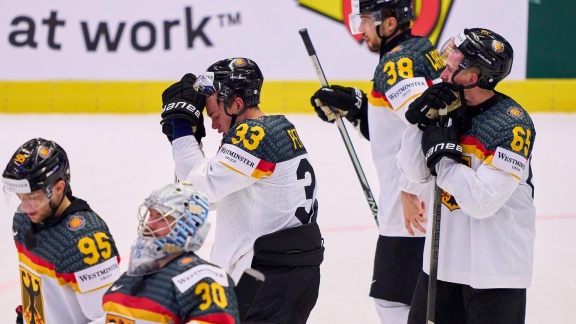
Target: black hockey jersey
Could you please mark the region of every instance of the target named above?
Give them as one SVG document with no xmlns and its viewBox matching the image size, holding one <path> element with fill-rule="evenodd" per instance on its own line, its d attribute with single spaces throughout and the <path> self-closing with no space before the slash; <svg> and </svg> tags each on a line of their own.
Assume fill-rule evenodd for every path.
<svg viewBox="0 0 576 324">
<path fill-rule="evenodd" d="M 56 324 L 67 323 L 86 323 L 100 319 L 104 316 L 100 301 L 107 287 L 120 276 L 119 257 L 114 241 L 104 221 L 82 200 L 73 197 L 72 203 L 60 217 L 50 219 L 42 224 L 32 224 L 28 216 L 20 210 L 15 214 L 13 222 L 13 234 L 19 257 L 23 313 L 24 320 L 28 323 Z"/>
<path fill-rule="evenodd" d="M 195 323 L 240 323 L 236 296 L 234 292 L 234 283 L 224 270 L 200 259 L 193 251 L 182 255 L 173 260 L 158 272 L 143 276 L 129 276 L 125 273 L 109 289 L 103 297 L 103 308 L 106 313 L 106 323 L 120 323 L 129 324 L 152 323 Z"/>
</svg>

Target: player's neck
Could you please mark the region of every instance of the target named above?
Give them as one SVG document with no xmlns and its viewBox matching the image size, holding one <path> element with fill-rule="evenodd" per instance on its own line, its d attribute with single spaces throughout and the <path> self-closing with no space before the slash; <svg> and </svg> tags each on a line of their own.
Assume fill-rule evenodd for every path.
<svg viewBox="0 0 576 324">
<path fill-rule="evenodd" d="M 254 106 L 247 109 L 242 115 L 237 118 L 237 122 L 248 119 L 255 119 L 264 116 L 265 114 L 258 106 Z"/>
<path fill-rule="evenodd" d="M 483 89 L 479 88 L 473 88 L 472 91 L 466 92 L 465 95 L 466 101 L 468 106 L 475 106 L 481 104 L 495 95 L 495 92 L 492 90 Z"/>
</svg>

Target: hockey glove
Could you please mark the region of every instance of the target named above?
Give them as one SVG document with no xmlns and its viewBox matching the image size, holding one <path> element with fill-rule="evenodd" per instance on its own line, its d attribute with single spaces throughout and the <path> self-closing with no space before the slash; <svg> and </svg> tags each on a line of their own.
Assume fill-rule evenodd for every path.
<svg viewBox="0 0 576 324">
<path fill-rule="evenodd" d="M 15 310 L 17 314 L 16 323 L 17 324 L 23 324 L 24 322 L 23 323 L 22 306 L 20 305 L 19 304 Z"/>
<path fill-rule="evenodd" d="M 459 139 L 459 128 L 454 125 L 450 125 L 448 121 L 449 126 L 439 126 L 435 123 L 429 125 L 424 129 L 421 143 L 427 166 L 433 176 L 437 176 L 435 168 L 437 163 L 444 157 L 450 158 L 458 162 L 461 162 L 462 150 Z"/>
<path fill-rule="evenodd" d="M 173 84 L 162 93 L 162 98 L 163 106 L 161 115 L 162 119 L 161 124 L 169 123 L 173 119 L 179 118 L 188 120 L 194 125 L 198 123 L 206 102 L 206 97 L 200 94 L 193 89 L 193 84 L 197 77 L 193 74 L 189 73 L 184 75 L 180 81 Z"/>
<path fill-rule="evenodd" d="M 183 123 L 187 123 L 185 127 L 189 127 L 192 132 L 199 145 L 201 142 L 202 138 L 206 136 L 206 132 L 204 124 L 204 118 L 201 114 L 196 126 L 192 126 L 189 121 L 183 119 Z M 190 134 L 185 131 L 174 135 L 174 128 L 172 124 L 174 121 L 170 123 L 161 123 L 162 128 L 162 132 L 166 135 L 171 144 L 174 139 L 176 135 L 176 138 Z"/>
<path fill-rule="evenodd" d="M 439 115 L 438 110 L 447 107 L 449 113 L 461 106 L 461 99 L 459 87 L 453 84 L 445 82 L 441 82 L 433 85 L 423 92 L 421 96 L 416 99 L 410 104 L 408 109 L 404 115 L 409 123 L 417 125 L 422 131 L 435 120 L 437 119 Z"/>
<path fill-rule="evenodd" d="M 362 111 L 367 109 L 367 96 L 359 89 L 351 87 L 344 87 L 336 85 L 328 87 L 323 87 L 317 91 L 315 93 L 311 98 L 311 103 L 319 117 L 324 121 L 333 123 L 335 119 L 339 117 L 338 114 L 343 117 L 346 117 L 351 123 L 356 124 L 357 120 L 360 116 Z M 331 107 L 336 108 L 336 112 L 332 111 Z"/>
</svg>

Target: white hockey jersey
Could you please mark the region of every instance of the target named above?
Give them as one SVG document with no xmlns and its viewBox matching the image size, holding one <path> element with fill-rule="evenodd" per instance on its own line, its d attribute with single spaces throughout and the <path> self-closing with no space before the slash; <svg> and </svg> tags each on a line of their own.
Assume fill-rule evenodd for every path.
<svg viewBox="0 0 576 324">
<path fill-rule="evenodd" d="M 468 107 L 467 113 L 470 124 L 460 138 L 463 149 L 463 164 L 447 158 L 442 159 L 436 166 L 438 184 L 443 190 L 442 196 L 440 241 L 438 263 L 438 280 L 468 285 L 474 288 L 527 288 L 531 285 L 535 231 L 535 208 L 533 202 L 533 189 L 530 159 L 535 137 L 534 126 L 527 112 L 517 103 L 504 95 L 498 93 L 493 97 L 477 107 Z M 424 163 L 424 157 L 420 147 L 422 132 L 415 127 L 409 127 L 404 137 L 405 144 L 398 156 L 398 164 L 409 180 L 417 182 L 434 181 Z M 431 235 L 427 235 L 423 265 L 424 271 L 429 273 Z M 432 208 L 429 208 L 427 232 L 432 233 Z"/>
<path fill-rule="evenodd" d="M 237 283 L 244 270 L 250 267 L 252 262 L 254 241 L 262 235 L 309 223 L 317 190 L 315 175 L 309 156 L 294 127 L 284 116 L 277 116 L 265 116 L 255 119 L 241 121 L 228 131 L 216 155 L 211 158 L 205 158 L 194 137 L 186 136 L 174 140 L 172 146 L 177 178 L 191 182 L 206 195 L 211 203 L 217 203 L 217 215 L 215 241 L 211 254 L 211 262 L 225 269 Z"/>
<path fill-rule="evenodd" d="M 383 236 L 396 237 L 410 237 L 405 227 L 401 197 L 401 190 L 417 195 L 421 201 L 429 201 L 433 190 L 431 185 L 415 185 L 406 180 L 401 174 L 396 163 L 396 156 L 399 151 L 403 134 L 407 126 L 407 122 L 404 115 L 410 103 L 427 89 L 434 79 L 438 78 L 444 66 L 443 62 L 437 59 L 440 55 L 427 38 L 414 37 L 406 33 L 396 37 L 387 45 L 390 49 L 381 59 L 374 76 L 374 83 L 373 92 L 369 95 L 368 118 L 372 157 L 375 165 L 379 183 L 378 210 L 379 234 Z M 425 234 L 415 230 L 415 236 L 423 237 Z"/>
</svg>

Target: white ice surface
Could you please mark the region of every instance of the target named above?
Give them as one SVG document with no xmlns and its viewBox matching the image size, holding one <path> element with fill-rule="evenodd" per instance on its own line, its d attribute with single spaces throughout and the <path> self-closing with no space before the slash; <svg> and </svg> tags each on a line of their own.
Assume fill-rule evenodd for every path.
<svg viewBox="0 0 576 324">
<path fill-rule="evenodd" d="M 126 268 L 130 246 L 136 235 L 136 214 L 139 204 L 153 190 L 173 181 L 173 165 L 169 143 L 161 132 L 157 115 L 0 115 L 0 163 L 2 170 L 17 147 L 35 136 L 57 141 L 66 149 L 71 163 L 72 187 L 75 195 L 88 201 L 91 206 L 108 224 L 123 258 L 122 267 Z M 378 232 L 344 146 L 335 125 L 323 123 L 314 115 L 290 115 L 289 119 L 293 122 L 312 159 L 317 179 L 320 210 L 318 221 L 322 229 L 326 250 L 319 299 L 308 323 L 379 323 L 372 300 L 368 295 L 371 279 L 374 253 Z M 537 132 L 533 155 L 534 180 L 536 188 L 535 196 L 538 216 L 533 286 L 528 290 L 527 323 L 575 323 L 573 309 L 576 298 L 576 259 L 573 251 L 576 240 L 576 213 L 572 208 L 575 191 L 572 186 L 576 181 L 576 146 L 571 141 L 576 135 L 576 114 L 533 114 Z M 0 323 L 14 323 L 14 309 L 20 302 L 17 257 L 11 232 L 12 216 L 4 203 L 0 202 L 0 256 L 4 266 L 0 268 Z M 368 143 L 360 139 L 353 129 L 349 132 L 374 194 L 379 192 Z M 208 130 L 205 146 L 207 156 L 215 153 L 220 138 L 215 132 Z M 213 231 L 199 254 L 208 259 L 213 239 Z"/>
</svg>

